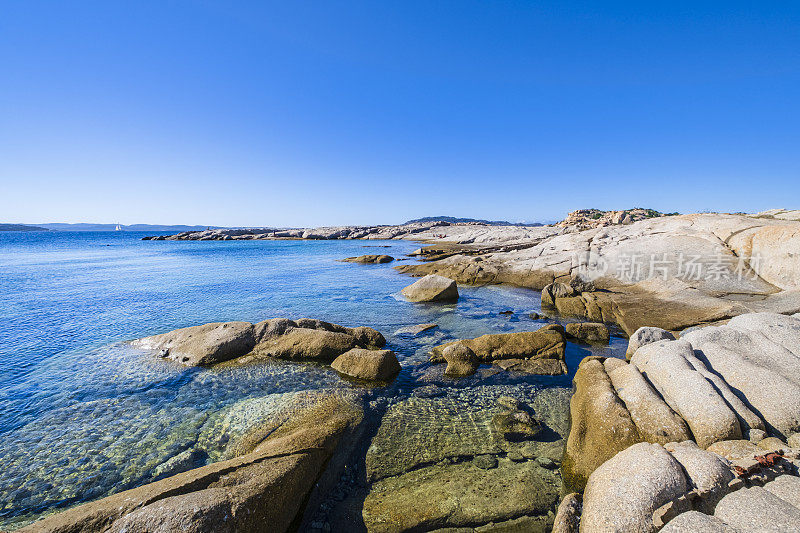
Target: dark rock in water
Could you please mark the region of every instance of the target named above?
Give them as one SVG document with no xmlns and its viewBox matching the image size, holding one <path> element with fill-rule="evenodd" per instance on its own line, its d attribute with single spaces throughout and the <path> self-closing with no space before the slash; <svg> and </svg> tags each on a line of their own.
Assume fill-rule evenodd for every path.
<svg viewBox="0 0 800 533">
<path fill-rule="evenodd" d="M 337 357 L 331 364 L 332 368 L 346 375 L 360 379 L 378 381 L 388 381 L 400 372 L 400 365 L 395 354 L 390 350 L 370 350 L 359 348 L 354 348 Z"/>
<path fill-rule="evenodd" d="M 352 454 L 352 446 L 362 431 L 363 412 L 357 402 L 329 396 L 294 416 L 287 422 L 273 431 L 250 452 L 235 458 L 214 463 L 76 507 L 48 517 L 20 530 L 41 533 L 89 532 L 180 531 L 195 533 L 211 531 L 263 532 L 266 523 L 271 531 L 285 531 L 300 520 L 305 505 L 319 504 L 321 491 L 331 489 L 331 480 L 339 477 L 343 458 Z"/>
<path fill-rule="evenodd" d="M 528 314 L 528 317 L 532 319 L 533 320 L 539 320 L 541 317 L 542 316 L 538 313 L 536 312 L 532 312 Z"/>
<path fill-rule="evenodd" d="M 461 343 L 457 343 L 449 346 L 443 350 L 443 356 L 447 363 L 447 367 L 445 371 L 445 375 L 451 377 L 462 377 L 474 374 L 479 365 L 478 358 L 470 348 Z"/>
<path fill-rule="evenodd" d="M 427 386 L 418 387 L 412 392 L 412 396 L 419 398 L 433 398 L 440 397 L 445 395 L 445 391 L 439 387 L 435 385 L 425 385 Z"/>
<path fill-rule="evenodd" d="M 558 465 L 550 458 L 543 456 L 541 456 L 536 459 L 537 463 L 544 468 L 551 469 L 551 470 L 557 468 Z"/>
<path fill-rule="evenodd" d="M 361 255 L 363 256 L 351 257 L 342 259 L 343 262 L 349 262 L 367 264 L 383 264 L 388 263 L 394 261 L 394 258 L 388 255 Z"/>
<path fill-rule="evenodd" d="M 402 289 L 401 294 L 409 300 L 413 302 L 453 302 L 458 300 L 459 296 L 456 282 L 448 278 L 437 275 L 426 275 L 418 281 Z"/>
<path fill-rule="evenodd" d="M 491 455 L 478 455 L 473 460 L 473 464 L 477 467 L 486 470 L 492 469 L 497 467 L 498 462 L 497 458 Z"/>
<path fill-rule="evenodd" d="M 501 315 L 512 315 L 515 313 L 511 310 L 505 310 L 498 313 Z"/>
</svg>

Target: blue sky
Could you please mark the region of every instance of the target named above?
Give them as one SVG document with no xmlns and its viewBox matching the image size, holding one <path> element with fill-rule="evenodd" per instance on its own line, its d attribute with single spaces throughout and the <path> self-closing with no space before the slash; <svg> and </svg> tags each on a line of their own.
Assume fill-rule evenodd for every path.
<svg viewBox="0 0 800 533">
<path fill-rule="evenodd" d="M 328 1 L 255 2 L 229 1 L 0 1 L 0 222 L 98 222 L 239 225 L 295 225 L 394 223 L 420 216 L 443 214 L 518 221 L 561 219 L 567 211 L 585 207 L 609 209 L 642 206 L 668 211 L 754 211 L 775 207 L 800 208 L 800 2 L 730 2 Z"/>
</svg>

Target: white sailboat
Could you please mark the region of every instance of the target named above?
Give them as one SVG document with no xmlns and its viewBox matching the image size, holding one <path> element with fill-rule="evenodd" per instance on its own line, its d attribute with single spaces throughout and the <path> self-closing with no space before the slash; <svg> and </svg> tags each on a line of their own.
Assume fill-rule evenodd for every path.
<svg viewBox="0 0 800 533">
<path fill-rule="evenodd" d="M 120 224 L 117 224 L 115 228 L 115 231 L 122 231 L 122 228 Z"/>
</svg>

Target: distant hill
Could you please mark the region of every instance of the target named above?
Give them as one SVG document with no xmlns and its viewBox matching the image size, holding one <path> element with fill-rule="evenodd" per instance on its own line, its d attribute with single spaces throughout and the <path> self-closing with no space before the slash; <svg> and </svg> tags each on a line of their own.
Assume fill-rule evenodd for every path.
<svg viewBox="0 0 800 533">
<path fill-rule="evenodd" d="M 44 227 L 30 225 L 16 224 L 10 224 L 0 223 L 0 231 L 48 231 L 48 228 Z"/>
<path fill-rule="evenodd" d="M 120 231 L 142 231 L 165 232 L 172 232 L 197 231 L 209 229 L 222 229 L 221 227 L 215 226 L 185 225 L 165 225 L 143 224 L 134 224 L 130 225 L 120 225 Z M 39 224 L 42 228 L 61 231 L 115 231 L 118 224 L 70 223 L 48 223 L 46 224 Z"/>
<path fill-rule="evenodd" d="M 430 217 L 426 217 L 410 220 L 404 224 L 421 223 L 425 223 L 441 221 L 451 223 L 481 223 L 490 225 L 507 226 L 542 226 L 543 224 L 537 222 L 531 223 L 514 223 L 506 221 L 492 221 L 480 219 L 466 218 L 462 218 L 447 216 L 434 216 Z"/>
</svg>

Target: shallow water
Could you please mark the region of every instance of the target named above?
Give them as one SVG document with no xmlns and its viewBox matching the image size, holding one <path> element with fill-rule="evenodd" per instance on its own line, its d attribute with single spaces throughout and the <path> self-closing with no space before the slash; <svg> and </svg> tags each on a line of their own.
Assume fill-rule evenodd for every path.
<svg viewBox="0 0 800 533">
<path fill-rule="evenodd" d="M 538 292 L 504 287 L 461 287 L 462 298 L 454 305 L 410 304 L 396 295 L 410 280 L 387 265 L 361 265 L 337 262 L 344 257 L 381 252 L 400 258 L 420 245 L 402 241 L 141 241 L 141 233 L 0 233 L 0 353 L 0 439 L 0 529 L 18 527 L 41 514 L 149 482 L 164 474 L 163 463 L 186 450 L 201 447 L 206 455 L 192 459 L 200 464 L 224 457 L 229 444 L 253 424 L 276 412 L 298 392 L 356 387 L 325 366 L 280 362 L 225 369 L 184 369 L 126 345 L 125 340 L 211 321 L 244 320 L 253 322 L 273 317 L 311 317 L 350 326 L 367 325 L 382 331 L 404 367 L 396 382 L 373 393 L 394 398 L 408 395 L 421 386 L 436 382 L 456 398 L 472 387 L 521 387 L 533 391 L 546 387 L 569 387 L 578 360 L 589 352 L 620 356 L 626 343 L 615 337 L 609 347 L 593 348 L 569 344 L 567 356 L 570 376 L 552 377 L 484 373 L 458 381 L 441 377 L 442 367 L 427 364 L 428 348 L 443 341 L 488 333 L 533 330 L 548 322 L 527 318 L 528 312 L 540 310 Z M 392 335 L 400 327 L 425 322 L 440 324 L 432 334 L 410 339 Z"/>
</svg>

